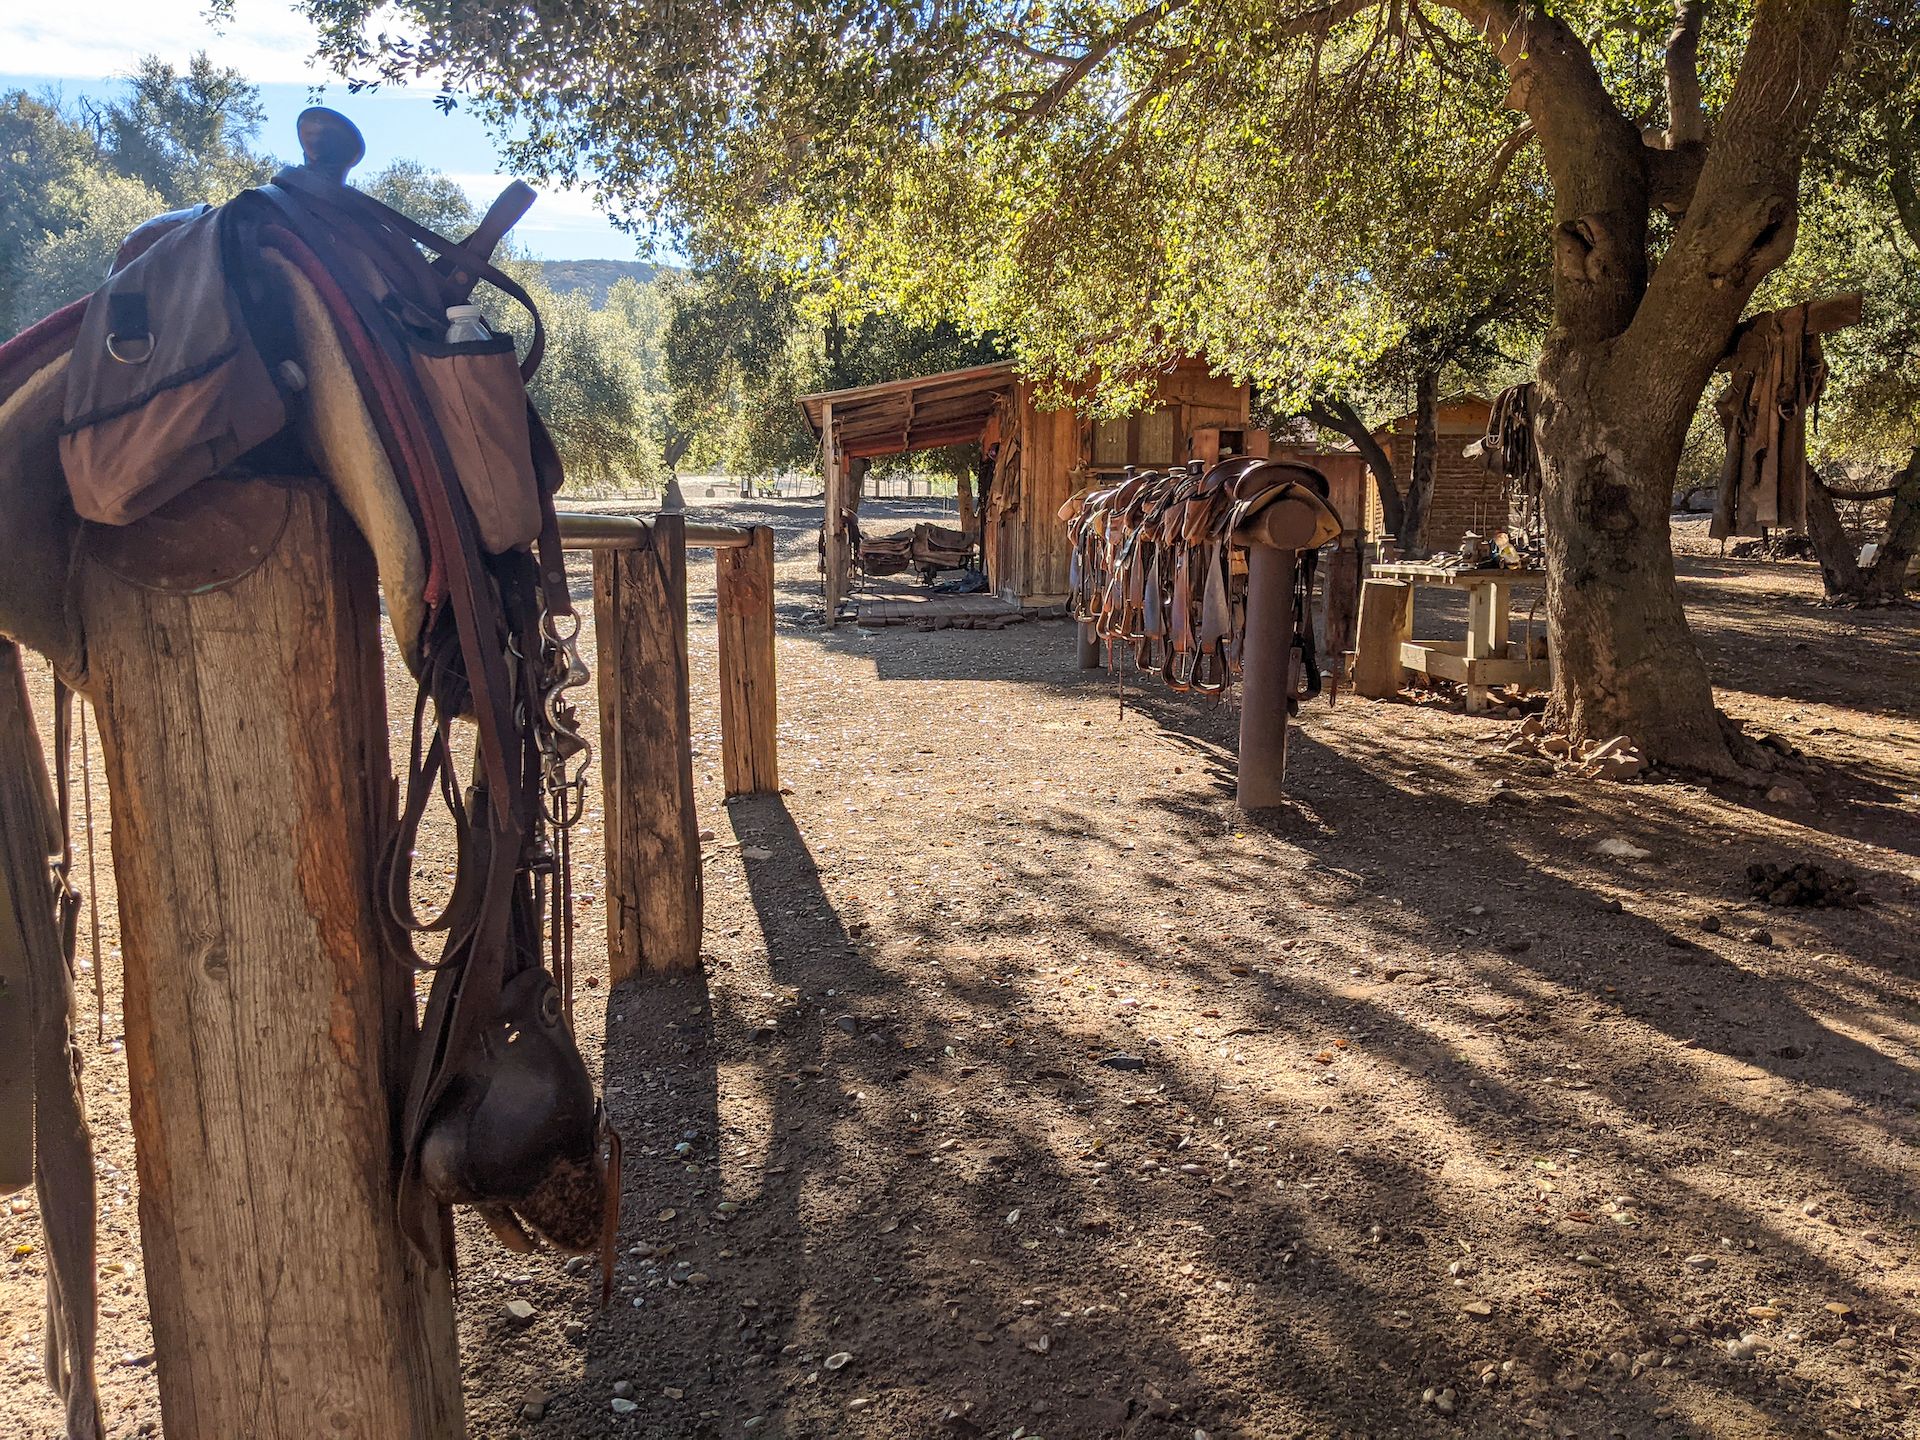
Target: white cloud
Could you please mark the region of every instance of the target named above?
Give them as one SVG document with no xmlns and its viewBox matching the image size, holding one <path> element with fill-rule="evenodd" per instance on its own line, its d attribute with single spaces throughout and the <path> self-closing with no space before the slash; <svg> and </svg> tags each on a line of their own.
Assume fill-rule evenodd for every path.
<svg viewBox="0 0 1920 1440">
<path fill-rule="evenodd" d="M 71 6 L 35 5 L 31 16 L 0 18 L 0 54 L 9 73 L 91 79 L 128 73 L 140 57 L 150 53 L 182 66 L 194 52 L 205 49 L 217 63 L 237 68 L 257 82 L 325 83 L 333 77 L 311 61 L 316 36 L 312 25 L 287 4 L 261 0 L 237 0 L 233 20 L 218 30 L 206 15 L 203 0 L 86 0 Z"/>
<path fill-rule="evenodd" d="M 64 10 L 40 1 L 34 13 L 16 18 L 0 8 L 0 69 L 7 73 L 89 81 L 129 74 L 139 59 L 151 53 L 179 68 L 203 49 L 218 64 L 236 69 L 258 84 L 341 85 L 339 77 L 314 59 L 318 32 L 291 0 L 234 0 L 231 19 L 216 23 L 208 14 L 208 0 L 80 0 Z M 383 86 L 384 94 L 434 94 L 432 83 L 418 82 L 411 86 Z"/>
</svg>

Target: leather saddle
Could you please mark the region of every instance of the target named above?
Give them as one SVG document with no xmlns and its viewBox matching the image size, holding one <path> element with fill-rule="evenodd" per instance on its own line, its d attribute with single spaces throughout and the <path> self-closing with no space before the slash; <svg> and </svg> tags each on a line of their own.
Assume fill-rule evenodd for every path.
<svg viewBox="0 0 1920 1440">
<path fill-rule="evenodd" d="M 1058 510 L 1071 542 L 1069 584 L 1075 615 L 1107 643 L 1110 658 L 1124 645 L 1143 668 L 1156 668 L 1172 690 L 1220 697 L 1238 672 L 1245 625 L 1244 568 L 1237 551 L 1251 544 L 1299 551 L 1302 595 L 1296 602 L 1296 699 L 1320 692 L 1307 595 L 1311 591 L 1316 550 L 1339 535 L 1341 523 L 1328 502 L 1329 483 L 1313 466 L 1259 457 L 1234 457 L 1207 467 L 1195 463 L 1161 472 L 1127 469 L 1118 484 L 1077 490 Z"/>
</svg>

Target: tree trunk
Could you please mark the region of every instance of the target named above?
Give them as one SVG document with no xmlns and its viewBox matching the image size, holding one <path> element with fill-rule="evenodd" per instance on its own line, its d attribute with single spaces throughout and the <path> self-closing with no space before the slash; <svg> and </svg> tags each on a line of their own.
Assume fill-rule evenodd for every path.
<svg viewBox="0 0 1920 1440">
<path fill-rule="evenodd" d="M 1867 607 L 1898 603 L 1905 598 L 1907 570 L 1920 543 L 1920 449 L 1915 450 L 1893 490 L 1887 530 L 1873 563 L 1864 568 L 1858 564 L 1853 540 L 1842 526 L 1832 494 L 1816 472 L 1808 489 L 1808 530 L 1822 571 L 1824 593 L 1827 600 L 1849 602 Z"/>
<path fill-rule="evenodd" d="M 1415 425 L 1408 486 L 1402 517 L 1395 532 L 1404 553 L 1416 556 L 1425 554 L 1423 535 L 1435 485 L 1438 447 L 1438 371 L 1427 370 L 1420 373 L 1416 382 Z"/>
<path fill-rule="evenodd" d="M 956 476 L 956 500 L 958 527 L 969 535 L 977 533 L 976 510 L 972 475 L 964 469 Z M 975 468 L 980 472 L 982 495 L 990 479 L 992 462 L 983 456 Z"/>
<path fill-rule="evenodd" d="M 1447 0 L 1480 22 L 1513 82 L 1510 100 L 1533 120 L 1554 190 L 1555 321 L 1542 352 L 1538 419 L 1549 576 L 1549 630 L 1555 657 L 1554 712 L 1577 739 L 1630 734 L 1653 759 L 1721 775 L 1742 775 L 1719 721 L 1703 661 L 1686 626 L 1675 582 L 1667 514 L 1685 430 L 1755 288 L 1792 253 L 1801 166 L 1814 119 L 1845 36 L 1850 8 L 1841 0 L 1758 0 L 1743 57 L 1706 152 L 1650 150 L 1608 93 L 1585 45 L 1562 19 L 1489 0 Z M 1655 268 L 1649 265 L 1648 215 L 1655 201 L 1681 217 Z"/>
<path fill-rule="evenodd" d="M 680 429 L 668 421 L 662 455 L 663 465 L 670 474 L 676 474 L 681 463 L 690 449 L 695 437 L 695 431 Z"/>
<path fill-rule="evenodd" d="M 1831 494 L 1820 476 L 1810 472 L 1807 493 L 1808 534 L 1822 573 L 1824 597 L 1829 601 L 1858 600 L 1866 579 L 1857 562 L 1854 543 L 1842 524 Z"/>
<path fill-rule="evenodd" d="M 1677 592 L 1667 510 L 1686 428 L 1685 421 L 1653 424 L 1638 388 L 1606 385 L 1603 350 L 1560 336 L 1542 356 L 1537 432 L 1541 456 L 1548 573 L 1548 615 L 1557 713 L 1575 738 L 1603 740 L 1623 733 L 1661 760 L 1725 776 L 1738 773 L 1717 718 L 1706 668 L 1688 628 Z"/>
<path fill-rule="evenodd" d="M 1920 551 L 1920 447 L 1911 454 L 1892 501 L 1888 531 L 1869 574 L 1862 602 L 1867 605 L 1894 604 L 1904 599 L 1907 587 L 1907 572 L 1916 551 Z"/>
<path fill-rule="evenodd" d="M 1382 533 L 1399 537 L 1406 525 L 1404 501 L 1399 491 L 1396 471 L 1391 459 L 1358 413 L 1344 400 L 1328 399 L 1310 404 L 1304 414 L 1313 424 L 1342 435 L 1353 443 L 1374 478 L 1376 494 L 1381 507 Z"/>
<path fill-rule="evenodd" d="M 872 459 L 865 457 L 854 457 L 846 462 L 848 471 L 846 501 L 846 508 L 857 516 L 864 496 L 864 485 L 865 479 L 872 466 Z"/>
</svg>

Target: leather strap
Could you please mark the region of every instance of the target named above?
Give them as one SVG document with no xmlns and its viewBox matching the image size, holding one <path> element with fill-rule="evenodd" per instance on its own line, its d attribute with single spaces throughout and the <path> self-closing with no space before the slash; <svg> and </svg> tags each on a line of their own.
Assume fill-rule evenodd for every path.
<svg viewBox="0 0 1920 1440">
<path fill-rule="evenodd" d="M 34 1181 L 48 1253 L 45 1365 L 48 1382 L 65 1399 L 67 1440 L 99 1440 L 103 1433 L 94 1367 L 97 1316 L 94 1160 L 80 1087 L 80 1053 L 74 1039 L 73 933 L 78 898 L 49 872 L 48 854 L 66 846 L 58 799 L 51 795 L 17 646 L 0 638 L 0 889 L 0 921 L 7 929 L 0 943 L 18 949 L 25 960 L 27 1000 L 32 1022 Z"/>
<path fill-rule="evenodd" d="M 527 355 L 521 364 L 522 379 L 531 380 L 546 349 L 544 328 L 537 308 L 522 286 L 492 264 L 488 257 L 500 236 L 486 239 L 490 224 L 501 224 L 501 234 L 513 220 L 504 218 L 519 198 L 510 185 L 473 235 L 486 245 L 483 252 L 440 235 L 361 191 L 336 182 L 299 165 L 277 172 L 271 184 L 330 214 L 332 224 L 351 226 L 358 237 L 376 239 L 387 260 L 381 271 L 409 301 L 419 305 L 429 293 L 438 303 L 438 314 L 428 311 L 432 321 L 444 329 L 444 308 L 466 301 L 482 279 L 517 301 L 527 312 L 534 326 Z M 434 251 L 439 260 L 431 264 L 414 248 L 415 244 Z M 532 192 L 521 185 L 527 196 L 520 213 L 531 203 Z"/>
</svg>

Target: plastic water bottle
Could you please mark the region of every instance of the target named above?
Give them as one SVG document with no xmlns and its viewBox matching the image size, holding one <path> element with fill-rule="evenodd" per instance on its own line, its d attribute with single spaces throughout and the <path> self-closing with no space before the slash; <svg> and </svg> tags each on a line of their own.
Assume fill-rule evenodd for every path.
<svg viewBox="0 0 1920 1440">
<path fill-rule="evenodd" d="M 482 342 L 492 338 L 491 333 L 484 321 L 481 307 L 470 304 L 449 306 L 445 313 L 449 324 L 446 336 L 446 344 L 461 344 Z"/>
</svg>

